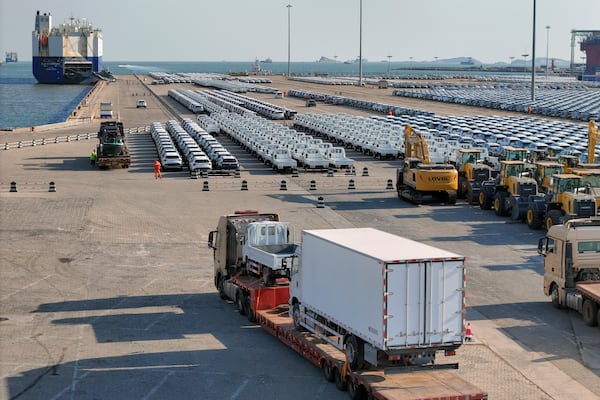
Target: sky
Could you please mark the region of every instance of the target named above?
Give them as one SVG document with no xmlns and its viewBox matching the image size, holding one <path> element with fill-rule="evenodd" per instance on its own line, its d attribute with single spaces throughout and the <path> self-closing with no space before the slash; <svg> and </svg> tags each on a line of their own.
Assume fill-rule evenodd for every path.
<svg viewBox="0 0 600 400">
<path fill-rule="evenodd" d="M 245 61 L 268 58 L 278 61 L 288 61 L 288 4 L 293 5 L 289 10 L 290 47 L 291 61 L 315 61 L 322 56 L 343 61 L 357 58 L 360 50 L 360 0 L 96 0 L 0 0 L 0 52 L 17 51 L 21 60 L 29 60 L 31 56 L 31 35 L 37 10 L 51 13 L 55 26 L 70 17 L 85 18 L 103 31 L 104 61 Z M 430 61 L 458 57 L 471 57 L 485 63 L 510 62 L 511 57 L 521 59 L 523 54 L 532 54 L 532 34 L 533 0 L 362 0 L 362 57 L 370 61 Z M 571 60 L 571 30 L 600 30 L 600 0 L 537 0 L 536 58 L 545 58 L 547 44 L 550 58 Z M 576 46 L 575 61 L 580 63 L 584 54 Z"/>
</svg>

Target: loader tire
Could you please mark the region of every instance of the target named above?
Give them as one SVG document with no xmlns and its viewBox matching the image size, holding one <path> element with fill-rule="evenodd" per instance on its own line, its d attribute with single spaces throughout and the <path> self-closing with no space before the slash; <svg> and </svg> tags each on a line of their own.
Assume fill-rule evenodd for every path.
<svg viewBox="0 0 600 400">
<path fill-rule="evenodd" d="M 534 207 L 530 206 L 529 205 L 526 215 L 526 221 L 529 228 L 535 230 L 541 229 L 543 225 L 543 221 L 542 217 L 539 212 L 536 211 Z"/>
</svg>

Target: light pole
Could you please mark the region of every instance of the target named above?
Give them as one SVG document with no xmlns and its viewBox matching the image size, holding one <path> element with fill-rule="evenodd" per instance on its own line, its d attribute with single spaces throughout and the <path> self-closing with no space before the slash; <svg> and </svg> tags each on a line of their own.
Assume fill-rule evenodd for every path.
<svg viewBox="0 0 600 400">
<path fill-rule="evenodd" d="M 549 58 L 549 34 L 550 26 L 548 25 L 545 27 L 547 32 L 546 43 L 547 44 L 546 49 L 546 71 L 545 69 L 546 80 L 548 80 L 548 76 Z"/>
<path fill-rule="evenodd" d="M 360 0 L 359 25 L 359 86 L 362 87 L 362 0 Z"/>
<path fill-rule="evenodd" d="M 536 48 L 536 0 L 533 0 L 533 10 L 532 33 L 532 60 L 531 83 L 531 101 L 534 102 L 535 100 L 535 70 Z"/>
<path fill-rule="evenodd" d="M 390 55 L 387 56 L 388 60 L 388 65 L 387 72 L 388 78 L 390 74 L 390 64 L 392 56 Z"/>
<path fill-rule="evenodd" d="M 289 79 L 291 75 L 291 66 L 290 61 L 291 49 L 290 51 L 291 45 L 291 41 L 290 36 L 291 38 L 290 23 L 290 11 L 293 5 L 289 4 L 286 6 L 288 10 L 288 56 L 287 75 Z"/>
</svg>

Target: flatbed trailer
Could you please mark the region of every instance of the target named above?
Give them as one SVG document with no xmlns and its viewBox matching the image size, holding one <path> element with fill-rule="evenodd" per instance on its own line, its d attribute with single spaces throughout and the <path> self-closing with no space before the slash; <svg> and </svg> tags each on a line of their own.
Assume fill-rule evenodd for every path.
<svg viewBox="0 0 600 400">
<path fill-rule="evenodd" d="M 600 281 L 581 281 L 576 283 L 576 289 L 580 292 L 586 297 L 594 301 L 598 304 L 598 307 L 600 307 Z"/>
<path fill-rule="evenodd" d="M 295 329 L 293 322 L 288 313 L 289 285 L 264 286 L 259 278 L 247 275 L 239 274 L 231 278 L 231 283 L 238 287 L 237 303 L 241 313 L 245 313 L 251 321 L 256 321 L 263 328 L 323 371 L 324 378 L 330 382 L 335 382 L 337 388 L 349 392 L 350 398 L 358 400 L 362 399 L 391 400 L 443 399 L 454 400 L 484 400 L 488 398 L 487 393 L 459 377 L 445 366 L 431 366 L 411 368 L 368 369 L 357 371 L 350 371 L 344 353 L 310 332 L 301 332 Z M 455 363 L 452 368 L 458 368 Z"/>
</svg>

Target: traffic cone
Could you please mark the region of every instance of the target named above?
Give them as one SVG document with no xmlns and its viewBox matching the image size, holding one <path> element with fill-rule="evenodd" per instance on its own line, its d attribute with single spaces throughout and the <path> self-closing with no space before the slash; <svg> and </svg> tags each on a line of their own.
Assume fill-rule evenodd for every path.
<svg viewBox="0 0 600 400">
<path fill-rule="evenodd" d="M 470 322 L 467 322 L 465 332 L 465 341 L 468 342 L 472 341 L 473 337 L 472 336 L 472 331 Z"/>
</svg>

